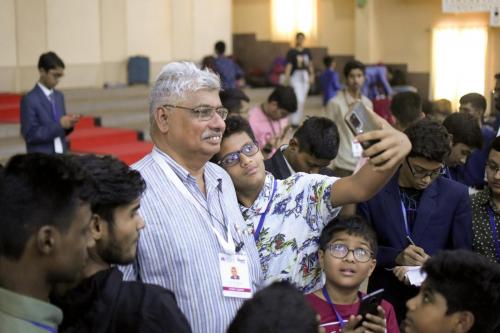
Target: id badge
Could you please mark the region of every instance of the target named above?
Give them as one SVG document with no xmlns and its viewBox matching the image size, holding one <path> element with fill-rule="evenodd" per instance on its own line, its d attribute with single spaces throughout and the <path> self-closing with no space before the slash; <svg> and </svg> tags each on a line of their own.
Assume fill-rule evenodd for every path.
<svg viewBox="0 0 500 333">
<path fill-rule="evenodd" d="M 353 157 L 354 157 L 358 158 L 362 156 L 363 149 L 362 148 L 361 144 L 357 142 L 352 142 L 352 151 Z"/>
<path fill-rule="evenodd" d="M 248 259 L 246 255 L 238 254 L 232 255 L 223 253 L 219 253 L 219 262 L 222 285 L 223 296 L 227 297 L 242 298 L 252 298 L 252 293 L 248 263 Z"/>
</svg>

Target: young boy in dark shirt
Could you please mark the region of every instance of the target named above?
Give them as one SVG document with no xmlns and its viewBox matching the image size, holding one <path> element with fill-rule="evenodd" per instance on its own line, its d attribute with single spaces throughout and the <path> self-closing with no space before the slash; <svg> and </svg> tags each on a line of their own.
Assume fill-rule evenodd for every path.
<svg viewBox="0 0 500 333">
<path fill-rule="evenodd" d="M 321 325 L 327 333 L 336 332 L 346 332 L 352 330 L 362 319 L 357 316 L 360 306 L 360 300 L 363 295 L 359 290 L 360 286 L 365 279 L 370 276 L 376 265 L 376 259 L 377 246 L 375 233 L 371 227 L 358 216 L 334 218 L 324 229 L 319 240 L 319 260 L 326 277 L 326 283 L 323 288 L 305 296 L 321 318 Z M 368 314 L 361 324 L 363 328 L 372 332 L 386 332 L 390 333 L 399 332 L 397 321 L 392 305 L 383 299 L 377 309 L 379 314 L 375 315 Z"/>
</svg>

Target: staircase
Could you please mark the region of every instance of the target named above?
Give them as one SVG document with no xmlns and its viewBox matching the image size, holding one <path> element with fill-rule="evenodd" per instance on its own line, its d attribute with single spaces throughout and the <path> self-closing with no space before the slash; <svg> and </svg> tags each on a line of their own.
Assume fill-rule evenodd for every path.
<svg viewBox="0 0 500 333">
<path fill-rule="evenodd" d="M 64 90 L 67 112 L 81 114 L 82 118 L 68 138 L 70 145 L 71 153 L 85 153 L 108 154 L 115 156 L 127 164 L 131 164 L 138 160 L 151 151 L 152 145 L 151 141 L 144 141 L 144 137 L 148 137 L 147 133 L 149 126 L 149 117 L 147 109 L 149 88 L 144 86 L 136 86 L 117 89 L 78 89 Z M 21 96 L 17 94 L 3 93 L 0 97 L 0 163 L 4 163 L 12 155 L 26 152 L 24 142 L 20 134 L 19 115 L 20 100 Z"/>
</svg>

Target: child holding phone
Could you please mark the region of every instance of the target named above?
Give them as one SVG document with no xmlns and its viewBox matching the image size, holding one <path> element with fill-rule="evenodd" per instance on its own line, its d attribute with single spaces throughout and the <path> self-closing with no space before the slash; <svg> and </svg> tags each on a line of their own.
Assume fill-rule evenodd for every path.
<svg viewBox="0 0 500 333">
<path fill-rule="evenodd" d="M 321 318 L 321 325 L 327 333 L 340 332 L 378 332 L 399 333 L 398 325 L 392 305 L 383 299 L 374 314 L 367 314 L 365 318 L 358 314 L 363 295 L 359 290 L 361 284 L 372 272 L 376 265 L 377 239 L 373 230 L 360 216 L 334 218 L 325 228 L 320 235 L 318 252 L 320 265 L 326 277 L 325 287 L 305 296 Z"/>
</svg>

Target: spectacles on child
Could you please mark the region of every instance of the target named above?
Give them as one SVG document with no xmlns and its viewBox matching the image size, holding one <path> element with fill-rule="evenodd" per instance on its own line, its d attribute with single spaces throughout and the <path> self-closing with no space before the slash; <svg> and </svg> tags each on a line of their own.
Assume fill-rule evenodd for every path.
<svg viewBox="0 0 500 333">
<path fill-rule="evenodd" d="M 258 144 L 254 142 L 250 142 L 242 146 L 240 150 L 226 154 L 218 163 L 220 166 L 224 167 L 224 168 L 233 166 L 239 163 L 240 161 L 240 154 L 244 154 L 244 155 L 249 157 L 255 155 L 259 150 Z"/>
<path fill-rule="evenodd" d="M 347 257 L 348 253 L 352 252 L 355 259 L 359 262 L 363 263 L 369 261 L 373 255 L 371 251 L 367 249 L 359 247 L 354 249 L 349 249 L 347 245 L 340 243 L 330 243 L 327 248 L 331 255 L 336 258 L 341 259 Z"/>
</svg>

